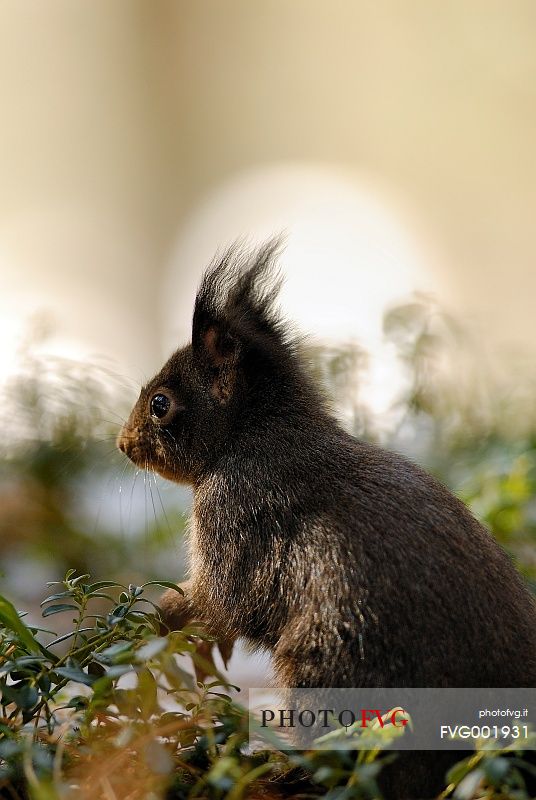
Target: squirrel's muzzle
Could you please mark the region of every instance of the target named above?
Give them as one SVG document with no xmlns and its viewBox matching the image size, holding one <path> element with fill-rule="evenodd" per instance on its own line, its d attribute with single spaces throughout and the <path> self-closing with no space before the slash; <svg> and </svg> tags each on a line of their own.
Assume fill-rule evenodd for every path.
<svg viewBox="0 0 536 800">
<path fill-rule="evenodd" d="M 130 459 L 136 464 L 140 457 L 139 437 L 138 432 L 129 427 L 128 422 L 122 428 L 116 440 L 116 446 Z"/>
</svg>

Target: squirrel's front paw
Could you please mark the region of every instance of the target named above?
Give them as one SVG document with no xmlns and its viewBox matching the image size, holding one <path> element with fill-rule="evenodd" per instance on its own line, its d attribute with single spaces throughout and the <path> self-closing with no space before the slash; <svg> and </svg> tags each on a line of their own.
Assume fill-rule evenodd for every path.
<svg viewBox="0 0 536 800">
<path fill-rule="evenodd" d="M 194 617 L 188 594 L 189 586 L 187 582 L 179 585 L 185 594 L 182 594 L 173 589 L 168 589 L 161 597 L 159 603 L 160 614 L 163 625 L 162 628 L 162 633 L 166 633 L 174 630 L 181 630 L 187 625 L 191 623 Z"/>
<path fill-rule="evenodd" d="M 173 589 L 169 589 L 161 596 L 159 604 L 162 622 L 162 635 L 170 631 L 181 630 L 188 625 L 197 624 L 201 626 L 203 623 L 196 616 L 195 610 L 191 603 L 189 592 L 190 588 L 189 583 L 181 583 L 180 588 L 185 592 L 182 594 Z M 216 641 L 201 641 L 197 648 L 196 652 L 200 658 L 194 663 L 197 680 L 203 681 L 209 675 L 216 675 L 218 671 L 215 665 L 214 658 L 215 647 L 219 650 L 225 668 L 226 670 L 232 654 L 235 640 L 227 638 L 223 638 Z"/>
<path fill-rule="evenodd" d="M 201 658 L 197 661 L 194 657 L 194 664 L 196 676 L 199 681 L 204 681 L 208 675 L 216 675 L 219 671 L 215 664 L 214 656 L 216 647 L 219 651 L 226 670 L 234 647 L 234 640 L 225 639 L 216 641 L 203 641 L 197 646 L 196 653 Z"/>
</svg>

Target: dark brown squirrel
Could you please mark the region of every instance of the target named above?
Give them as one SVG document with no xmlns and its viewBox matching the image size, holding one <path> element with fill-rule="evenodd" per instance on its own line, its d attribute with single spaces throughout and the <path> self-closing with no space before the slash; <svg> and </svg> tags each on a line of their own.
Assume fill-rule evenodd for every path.
<svg viewBox="0 0 536 800">
<path fill-rule="evenodd" d="M 273 307 L 280 283 L 275 265 L 279 244 L 273 240 L 252 252 L 233 246 L 206 271 L 195 301 L 191 343 L 174 353 L 161 370 L 144 388 L 118 440 L 119 447 L 140 467 L 148 465 L 169 480 L 192 485 L 194 493 L 193 518 L 189 544 L 190 576 L 185 597 L 171 590 L 162 597 L 162 614 L 172 629 L 196 618 L 227 643 L 238 637 L 271 652 L 278 685 L 290 687 L 536 687 L 536 604 L 505 552 L 459 500 L 430 475 L 400 455 L 355 439 L 340 427 L 307 370 L 298 343 Z M 445 773 L 428 758 L 426 776 L 400 779 L 389 796 L 408 797 L 439 791 Z"/>
</svg>

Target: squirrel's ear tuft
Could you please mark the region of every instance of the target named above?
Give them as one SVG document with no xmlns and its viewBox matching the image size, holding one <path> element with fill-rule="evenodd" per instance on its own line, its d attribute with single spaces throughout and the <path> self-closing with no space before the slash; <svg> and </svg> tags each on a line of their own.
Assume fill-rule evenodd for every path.
<svg viewBox="0 0 536 800">
<path fill-rule="evenodd" d="M 275 259 L 280 248 L 280 239 L 273 239 L 252 252 L 237 243 L 227 249 L 209 268 L 204 276 L 196 298 L 192 329 L 192 347 L 200 365 L 208 373 L 211 386 L 211 394 L 222 404 L 227 403 L 233 394 L 239 368 L 248 353 L 255 352 L 257 365 L 263 352 L 268 354 L 277 343 L 283 344 L 282 326 L 273 308 L 280 284 L 275 265 Z"/>
<path fill-rule="evenodd" d="M 192 330 L 192 344 L 196 355 L 206 354 L 213 362 L 214 366 L 236 356 L 238 349 L 247 350 L 249 345 L 261 349 L 263 343 L 283 339 L 282 325 L 273 307 L 281 282 L 275 262 L 281 247 L 280 237 L 270 240 L 254 251 L 239 244 L 233 245 L 214 261 L 205 274 L 196 298 Z"/>
</svg>

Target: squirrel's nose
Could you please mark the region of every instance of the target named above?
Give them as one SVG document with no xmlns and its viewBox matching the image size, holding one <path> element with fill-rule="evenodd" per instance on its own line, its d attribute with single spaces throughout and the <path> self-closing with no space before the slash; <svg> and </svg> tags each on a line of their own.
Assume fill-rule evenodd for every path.
<svg viewBox="0 0 536 800">
<path fill-rule="evenodd" d="M 128 455 L 127 451 L 128 443 L 128 436 L 123 428 L 120 432 L 117 438 L 116 443 L 117 447 L 124 453 Z"/>
</svg>

